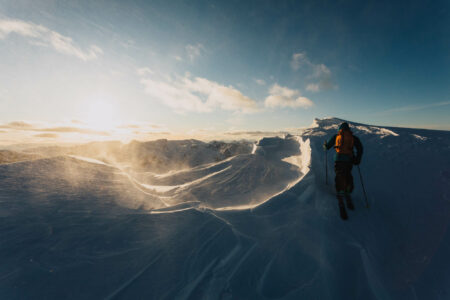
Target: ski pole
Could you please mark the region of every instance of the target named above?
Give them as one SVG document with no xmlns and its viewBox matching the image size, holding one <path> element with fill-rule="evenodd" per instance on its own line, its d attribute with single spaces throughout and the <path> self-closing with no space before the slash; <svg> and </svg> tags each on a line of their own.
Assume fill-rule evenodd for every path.
<svg viewBox="0 0 450 300">
<path fill-rule="evenodd" d="M 328 150 L 324 149 L 325 153 L 325 173 L 326 185 L 328 185 L 328 179 L 327 172 L 328 174 L 327 159 L 327 151 Z"/>
<path fill-rule="evenodd" d="M 362 186 L 363 191 L 365 198 L 366 206 L 369 210 L 369 205 L 365 189 L 362 176 L 361 173 L 359 165 L 358 164 L 358 168 L 360 179 Z"/>
</svg>

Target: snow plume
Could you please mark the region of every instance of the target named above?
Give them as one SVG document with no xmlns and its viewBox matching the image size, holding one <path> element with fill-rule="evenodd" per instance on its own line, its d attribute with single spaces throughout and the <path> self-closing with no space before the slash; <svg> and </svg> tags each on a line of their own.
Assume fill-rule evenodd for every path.
<svg viewBox="0 0 450 300">
<path fill-rule="evenodd" d="M 188 75 L 175 79 L 170 78 L 166 80 L 153 79 L 149 77 L 142 77 L 141 82 L 145 88 L 145 92 L 155 100 L 163 104 L 172 108 L 176 111 L 182 113 L 191 111 L 194 112 L 211 112 L 216 109 L 222 109 L 228 111 L 250 113 L 258 111 L 258 106 L 256 101 L 244 95 L 238 90 L 232 86 L 226 86 L 204 78 L 197 77 L 192 79 Z"/>
<path fill-rule="evenodd" d="M 283 87 L 275 83 L 269 90 L 270 95 L 265 99 L 265 106 L 272 108 L 276 107 L 305 108 L 309 108 L 315 104 L 309 99 L 301 96 L 300 91 L 290 89 L 286 87 Z"/>
<path fill-rule="evenodd" d="M 306 54 L 305 52 L 301 52 L 299 53 L 294 53 L 292 57 L 291 64 L 292 69 L 296 71 L 303 65 L 306 64 L 311 64 L 309 60 L 307 59 Z"/>
<path fill-rule="evenodd" d="M 44 47 L 50 47 L 59 52 L 67 55 L 74 56 L 84 61 L 95 59 L 103 53 L 102 49 L 95 45 L 91 45 L 88 50 L 83 50 L 73 42 L 72 38 L 63 35 L 44 26 L 16 19 L 0 19 L 0 39 L 4 39 L 13 33 L 20 35 L 28 39 L 31 44 Z"/>
<path fill-rule="evenodd" d="M 328 90 L 333 89 L 337 87 L 334 83 L 332 79 L 332 75 L 330 70 L 327 66 L 323 64 L 318 64 L 320 65 L 314 65 L 313 68 L 313 73 L 310 77 L 316 80 L 316 83 L 308 84 L 307 88 L 305 88 L 309 91 L 316 92 L 323 90 Z"/>
<path fill-rule="evenodd" d="M 324 90 L 328 90 L 332 89 L 337 88 L 337 85 L 333 82 L 331 70 L 323 63 L 317 64 L 312 62 L 307 56 L 306 52 L 301 52 L 292 54 L 291 66 L 294 71 L 296 71 L 304 67 L 308 70 L 309 74 L 308 78 L 314 81 L 306 85 L 306 90 L 312 92 L 318 92 Z"/>
</svg>

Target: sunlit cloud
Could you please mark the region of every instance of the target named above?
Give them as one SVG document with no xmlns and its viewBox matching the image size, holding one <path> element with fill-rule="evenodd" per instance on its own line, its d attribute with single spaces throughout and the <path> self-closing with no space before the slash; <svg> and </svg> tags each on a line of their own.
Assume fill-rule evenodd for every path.
<svg viewBox="0 0 450 300">
<path fill-rule="evenodd" d="M 303 108 L 308 108 L 313 106 L 314 104 L 310 99 L 301 96 L 300 91 L 287 88 L 288 87 L 283 87 L 275 83 L 269 90 L 269 96 L 265 100 L 265 106 L 271 108 L 280 107 Z"/>
<path fill-rule="evenodd" d="M 134 133 L 132 134 L 139 135 L 171 135 L 171 132 L 166 131 L 156 132 L 140 131 L 136 130 L 132 132 Z"/>
<path fill-rule="evenodd" d="M 169 133 L 168 128 L 165 127 L 160 125 L 148 123 L 132 123 L 128 124 L 123 124 L 119 126 L 116 127 L 119 129 L 125 129 L 134 130 L 134 133 L 150 133 L 148 132 L 157 133 Z"/>
<path fill-rule="evenodd" d="M 104 131 L 98 131 L 86 128 L 72 127 L 67 126 L 64 126 L 60 127 L 55 127 L 43 128 L 33 129 L 34 131 L 49 132 L 73 133 L 93 134 L 96 135 L 110 135 L 108 132 Z"/>
<path fill-rule="evenodd" d="M 47 127 L 36 124 L 32 124 L 22 121 L 15 121 L 4 124 L 0 124 L 0 128 L 5 129 L 9 129 L 9 131 L 19 131 L 42 132 L 51 132 L 56 133 L 54 132 L 65 133 L 77 133 L 99 135 L 109 135 L 109 133 L 105 131 L 100 131 L 94 130 L 87 128 L 71 126 L 63 126 Z"/>
<path fill-rule="evenodd" d="M 125 142 L 135 139 L 140 140 L 152 140 L 166 138 L 178 139 L 186 136 L 184 132 L 174 133 L 167 126 L 145 122 L 140 122 L 121 124 L 103 131 L 90 127 L 90 124 L 74 120 L 69 120 L 64 123 L 53 123 L 16 121 L 0 124 L 0 146 L 11 144 L 26 143 L 49 143 L 58 142 L 81 143 L 79 142 L 118 140 Z M 74 123 L 80 124 L 74 127 Z"/>
<path fill-rule="evenodd" d="M 152 100 L 156 100 L 165 105 L 174 109 L 175 111 L 180 113 L 192 111 L 197 112 L 210 112 L 212 108 L 208 108 L 202 101 L 199 97 L 193 94 L 183 86 L 179 83 L 175 84 L 153 79 L 147 78 L 141 80 L 141 82 L 144 86 L 146 94 L 150 96 Z"/>
<path fill-rule="evenodd" d="M 200 56 L 204 50 L 204 46 L 202 44 L 198 43 L 199 44 L 193 45 L 188 44 L 185 48 L 187 53 L 187 56 L 192 63 L 196 58 Z"/>
<path fill-rule="evenodd" d="M 231 86 L 225 86 L 213 81 L 203 78 L 198 77 L 191 79 L 189 73 L 186 76 L 175 79 L 169 79 L 165 81 L 161 80 L 152 79 L 148 77 L 141 79 L 141 83 L 144 85 L 145 91 L 152 99 L 172 108 L 177 112 L 181 113 L 186 112 L 211 112 L 217 109 L 236 112 L 249 113 L 258 111 L 258 105 L 254 100 L 244 95 L 238 90 Z"/>
<path fill-rule="evenodd" d="M 257 103 L 252 99 L 244 95 L 238 90 L 231 86 L 225 86 L 213 81 L 197 77 L 193 81 L 186 77 L 183 80 L 185 86 L 191 93 L 196 92 L 206 96 L 205 106 L 212 108 L 219 108 L 230 111 L 239 111 L 245 113 L 255 112 L 258 110 Z"/>
<path fill-rule="evenodd" d="M 58 138 L 59 136 L 58 134 L 48 133 L 41 133 L 43 134 L 38 134 L 34 135 L 35 137 L 46 138 Z"/>
<path fill-rule="evenodd" d="M 95 59 L 103 53 L 102 49 L 95 45 L 91 45 L 88 50 L 83 50 L 75 44 L 71 38 L 63 35 L 44 26 L 21 20 L 15 19 L 0 19 L 0 39 L 5 39 L 11 34 L 17 34 L 26 38 L 33 45 L 44 47 L 50 47 L 59 52 L 67 55 L 74 56 L 84 61 Z"/>
<path fill-rule="evenodd" d="M 23 121 L 15 121 L 4 124 L 0 124 L 0 128 L 11 129 L 17 129 L 21 130 L 26 129 L 32 129 L 33 127 L 33 125 L 25 122 Z"/>
<path fill-rule="evenodd" d="M 0 137 L 0 146 L 9 144 L 32 143 L 39 143 L 68 142 L 73 143 L 90 141 L 95 140 L 102 140 L 121 139 L 119 130 L 101 131 L 90 128 L 85 124 L 81 124 L 74 126 L 74 121 L 68 121 L 61 123 L 33 122 L 16 121 L 0 124 L 0 127 L 3 132 Z"/>
</svg>

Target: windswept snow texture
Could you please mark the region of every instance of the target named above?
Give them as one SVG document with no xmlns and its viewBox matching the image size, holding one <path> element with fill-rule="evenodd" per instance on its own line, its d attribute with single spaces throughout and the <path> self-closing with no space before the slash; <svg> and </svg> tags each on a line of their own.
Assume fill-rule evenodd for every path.
<svg viewBox="0 0 450 300">
<path fill-rule="evenodd" d="M 165 142 L 122 145 L 115 144 L 107 153 L 103 153 L 103 146 L 95 145 L 96 150 L 83 156 L 80 151 L 53 149 L 59 156 L 0 165 L 0 299 L 450 299 L 450 162 L 450 132 L 399 128 L 388 128 L 351 123 L 351 128 L 364 144 L 364 156 L 360 167 L 371 206 L 369 211 L 365 206 L 357 168 L 353 172 L 355 183 L 354 200 L 356 208 L 345 222 L 340 219 L 332 185 L 325 185 L 325 155 L 321 144 L 334 134 L 342 120 L 330 118 L 318 121 L 301 135 L 262 139 L 255 145 L 218 143 L 214 146 L 196 141 Z M 334 178 L 332 153 L 328 153 L 328 181 Z M 149 160 L 145 153 L 150 153 L 157 161 Z M 178 162 L 171 165 L 170 156 Z M 134 155 L 127 159 L 127 150 Z"/>
</svg>

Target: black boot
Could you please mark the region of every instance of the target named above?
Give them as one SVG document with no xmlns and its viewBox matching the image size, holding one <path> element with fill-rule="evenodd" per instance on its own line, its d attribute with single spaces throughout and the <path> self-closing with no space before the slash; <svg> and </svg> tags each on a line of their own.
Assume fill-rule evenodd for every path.
<svg viewBox="0 0 450 300">
<path fill-rule="evenodd" d="M 348 218 L 348 217 L 345 207 L 344 203 L 343 198 L 342 196 L 338 196 L 339 206 L 340 211 L 340 215 L 343 220 L 347 220 Z"/>
<path fill-rule="evenodd" d="M 355 209 L 350 195 L 348 195 L 350 194 L 346 195 L 347 208 L 351 210 L 354 210 Z"/>
</svg>

